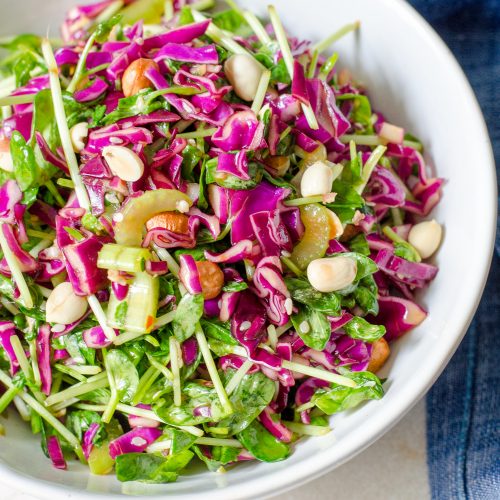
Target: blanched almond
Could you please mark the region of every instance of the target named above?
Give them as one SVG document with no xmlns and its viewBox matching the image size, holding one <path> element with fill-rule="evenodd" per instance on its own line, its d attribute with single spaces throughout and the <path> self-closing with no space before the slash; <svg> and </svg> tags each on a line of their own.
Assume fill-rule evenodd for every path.
<svg viewBox="0 0 500 500">
<path fill-rule="evenodd" d="M 134 182 L 140 179 L 144 172 L 144 164 L 140 157 L 131 149 L 125 146 L 111 145 L 103 148 L 102 155 L 106 161 L 106 162 L 112 173 L 124 181 L 130 182 Z"/>
<path fill-rule="evenodd" d="M 88 135 L 88 122 L 80 122 L 73 126 L 70 130 L 70 137 L 74 152 L 78 153 L 85 148 L 85 141 Z"/>
<path fill-rule="evenodd" d="M 312 287 L 321 292 L 331 292 L 341 290 L 352 284 L 356 276 L 357 270 L 357 265 L 355 260 L 348 257 L 340 256 L 316 259 L 309 263 L 307 270 L 307 277 Z"/>
<path fill-rule="evenodd" d="M 303 174 L 300 184 L 301 195 L 304 197 L 320 195 L 326 194 L 331 192 L 333 180 L 334 180 L 334 174 L 331 168 L 325 163 L 321 161 L 317 161 L 308 167 Z"/>
<path fill-rule="evenodd" d="M 246 101 L 252 101 L 255 97 L 264 68 L 255 58 L 250 55 L 244 54 L 235 54 L 228 58 L 224 65 L 224 70 L 227 78 L 233 87 L 233 89 L 237 96 Z"/>
<path fill-rule="evenodd" d="M 85 297 L 78 296 L 74 292 L 73 285 L 69 282 L 63 282 L 56 286 L 52 291 L 47 300 L 46 307 L 46 320 L 51 323 L 56 323 L 66 325 L 73 323 L 82 317 L 87 310 L 88 305 Z"/>
<path fill-rule="evenodd" d="M 207 261 L 197 261 L 196 264 L 199 275 L 203 296 L 204 294 L 205 299 L 212 299 L 218 296 L 220 293 L 224 284 L 224 274 L 217 264 Z"/>
<path fill-rule="evenodd" d="M 146 227 L 148 231 L 155 228 L 162 228 L 175 233 L 180 234 L 187 234 L 189 230 L 188 223 L 189 219 L 186 215 L 173 212 L 165 212 L 158 214 L 151 218 L 146 222 Z"/>
<path fill-rule="evenodd" d="M 408 240 L 411 245 L 415 247 L 418 252 L 423 259 L 430 257 L 438 248 L 441 242 L 442 236 L 442 226 L 434 220 L 429 221 L 425 221 L 414 225 L 411 229 L 408 235 Z"/>
<path fill-rule="evenodd" d="M 158 64 L 153 60 L 144 58 L 140 58 L 132 62 L 125 71 L 122 77 L 122 90 L 126 98 L 127 97 L 134 95 L 144 89 L 153 88 L 153 84 L 151 82 L 145 75 L 146 70 L 150 68 L 158 69 Z"/>
<path fill-rule="evenodd" d="M 329 210 L 328 211 L 330 231 L 330 239 L 334 239 L 338 238 L 343 234 L 344 230 L 343 225 L 339 218 L 333 211 Z"/>
<path fill-rule="evenodd" d="M 381 338 L 372 344 L 372 351 L 370 359 L 367 370 L 375 374 L 379 369 L 380 370 L 387 360 L 390 354 L 390 348 L 388 342 L 383 338 Z"/>
</svg>

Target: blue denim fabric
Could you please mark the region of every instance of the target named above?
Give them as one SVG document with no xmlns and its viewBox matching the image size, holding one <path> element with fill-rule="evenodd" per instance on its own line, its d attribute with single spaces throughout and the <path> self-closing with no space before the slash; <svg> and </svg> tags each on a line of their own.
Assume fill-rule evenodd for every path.
<svg viewBox="0 0 500 500">
<path fill-rule="evenodd" d="M 490 276 L 480 306 L 465 338 L 449 365 L 427 396 L 428 467 L 432 498 L 439 500 L 460 500 L 464 499 L 491 500 L 500 498 L 500 274 L 500 251 L 499 222 L 497 222 L 497 240 Z M 485 116 L 493 144 L 499 178 L 500 147 L 500 0 L 411 0 L 412 4 L 433 26 L 449 46 L 464 69 L 475 91 Z"/>
</svg>

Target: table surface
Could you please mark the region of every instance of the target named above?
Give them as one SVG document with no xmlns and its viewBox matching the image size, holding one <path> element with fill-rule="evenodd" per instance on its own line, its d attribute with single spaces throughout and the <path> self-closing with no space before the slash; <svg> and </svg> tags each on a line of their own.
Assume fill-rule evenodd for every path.
<svg viewBox="0 0 500 500">
<path fill-rule="evenodd" d="M 421 401 L 396 427 L 365 451 L 346 464 L 305 486 L 275 497 L 275 500 L 301 500 L 307 498 L 335 498 L 335 500 L 356 500 L 367 497 L 371 500 L 424 500 L 430 498 L 426 464 L 425 401 Z M 0 485 L 0 500 L 36 500 L 36 497 L 23 493 L 21 484 L 18 491 Z"/>
</svg>

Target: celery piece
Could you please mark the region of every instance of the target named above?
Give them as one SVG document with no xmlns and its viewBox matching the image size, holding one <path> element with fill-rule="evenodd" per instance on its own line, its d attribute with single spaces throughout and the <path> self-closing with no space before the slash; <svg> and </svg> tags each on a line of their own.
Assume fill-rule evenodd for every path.
<svg viewBox="0 0 500 500">
<path fill-rule="evenodd" d="M 154 277 L 145 272 L 138 272 L 129 287 L 128 293 L 126 297 L 123 301 L 119 301 L 114 294 L 111 295 L 108 307 L 107 319 L 108 323 L 111 327 L 139 333 L 147 333 L 151 331 L 155 323 L 156 315 L 158 306 L 159 288 L 159 282 L 157 277 Z"/>
<path fill-rule="evenodd" d="M 145 265 L 145 261 L 151 260 L 151 254 L 149 250 L 144 248 L 131 247 L 127 247 L 116 244 L 105 244 L 99 252 L 97 265 L 99 268 L 106 269 L 117 270 L 132 273 L 140 272 L 144 271 Z"/>
<path fill-rule="evenodd" d="M 120 219 L 115 226 L 115 240 L 120 245 L 141 247 L 143 236 L 142 235 L 144 224 L 153 216 L 166 211 L 172 211 L 182 208 L 188 209 L 192 204 L 191 199 L 186 195 L 180 191 L 168 189 L 158 189 L 153 191 L 148 191 L 137 197 L 130 199 L 120 214 Z"/>
</svg>

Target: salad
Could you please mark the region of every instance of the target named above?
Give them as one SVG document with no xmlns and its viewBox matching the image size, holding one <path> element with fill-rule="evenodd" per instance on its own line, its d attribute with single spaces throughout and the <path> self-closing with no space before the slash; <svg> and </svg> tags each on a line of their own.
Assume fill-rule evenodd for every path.
<svg viewBox="0 0 500 500">
<path fill-rule="evenodd" d="M 67 460 L 78 458 L 95 474 L 115 473 L 119 481 L 174 482 L 192 460 L 202 460 L 210 471 L 219 471 L 245 460 L 272 462 L 286 459 L 299 439 L 329 433 L 331 416 L 383 396 L 383 383 L 376 375 L 389 356 L 389 343 L 421 323 L 428 315 L 413 296 L 435 278 L 438 268 L 424 261 L 433 255 L 441 242 L 442 226 L 427 217 L 440 198 L 443 179 L 428 176 L 420 141 L 373 109 L 363 86 L 346 69 L 338 70 L 335 42 L 360 28 L 356 21 L 315 44 L 287 34 L 273 5 L 266 22 L 228 0 L 228 10 L 211 11 L 212 0 L 106 0 L 70 9 L 63 24 L 61 40 L 22 35 L 0 40 L 6 56 L 0 61 L 0 168 L 0 415 L 15 409 L 41 439 L 42 450 L 56 468 L 67 469 Z"/>
</svg>

